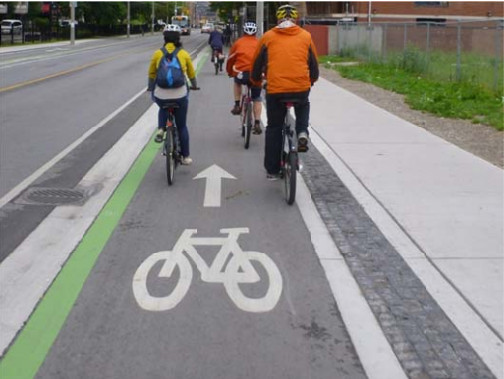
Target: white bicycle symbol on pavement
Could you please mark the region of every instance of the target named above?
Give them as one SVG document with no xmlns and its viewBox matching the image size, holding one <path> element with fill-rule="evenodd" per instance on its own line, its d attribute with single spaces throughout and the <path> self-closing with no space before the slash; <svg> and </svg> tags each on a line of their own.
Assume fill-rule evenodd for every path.
<svg viewBox="0 0 504 379">
<path fill-rule="evenodd" d="M 220 230 L 227 237 L 216 237 L 202 238 L 192 236 L 197 233 L 197 229 L 187 229 L 181 234 L 172 251 L 163 251 L 152 254 L 143 261 L 134 274 L 132 286 L 135 299 L 141 308 L 151 311 L 162 311 L 174 308 L 183 298 L 189 289 L 192 280 L 193 270 L 188 255 L 195 263 L 197 268 L 200 272 L 202 281 L 210 283 L 222 283 L 231 299 L 240 310 L 251 312 L 266 312 L 271 310 L 276 306 L 282 291 L 282 277 L 279 270 L 271 258 L 263 253 L 251 251 L 243 251 L 237 241 L 240 234 L 249 232 L 249 228 L 229 228 Z M 160 261 L 164 262 L 158 274 L 159 278 L 170 278 L 176 267 L 179 267 L 179 279 L 172 292 L 166 296 L 158 297 L 151 295 L 147 287 L 147 278 L 151 269 Z M 263 298 L 253 298 L 245 296 L 239 285 L 246 283 L 257 283 L 262 279 L 250 261 L 255 261 L 263 266 L 268 276 L 269 286 Z M 195 246 L 220 246 L 220 250 L 209 267 L 196 250 Z"/>
</svg>

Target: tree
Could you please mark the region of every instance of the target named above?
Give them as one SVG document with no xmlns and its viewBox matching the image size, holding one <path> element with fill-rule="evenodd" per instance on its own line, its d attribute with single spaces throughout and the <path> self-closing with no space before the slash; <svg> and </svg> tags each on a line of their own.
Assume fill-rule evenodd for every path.
<svg viewBox="0 0 504 379">
<path fill-rule="evenodd" d="M 79 2 L 77 10 L 79 15 L 83 17 L 86 23 L 101 25 L 114 25 L 121 24 L 127 16 L 127 6 L 125 2 Z"/>
<path fill-rule="evenodd" d="M 209 4 L 211 10 L 217 12 L 219 19 L 228 21 L 227 20 L 232 17 L 233 11 L 234 10 L 238 12 L 246 3 L 244 2 L 228 2 L 214 1 Z"/>
</svg>

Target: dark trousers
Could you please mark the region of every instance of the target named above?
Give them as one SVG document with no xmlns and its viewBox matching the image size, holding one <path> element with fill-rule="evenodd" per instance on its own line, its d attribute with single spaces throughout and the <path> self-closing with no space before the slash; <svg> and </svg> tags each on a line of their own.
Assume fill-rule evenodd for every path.
<svg viewBox="0 0 504 379">
<path fill-rule="evenodd" d="M 170 99 L 166 100 L 155 98 L 156 103 L 159 105 L 158 120 L 158 128 L 165 128 L 168 117 L 168 112 L 164 110 L 161 106 L 167 103 L 177 103 L 180 107 L 174 110 L 175 122 L 177 127 L 180 144 L 181 152 L 182 156 L 188 157 L 190 153 L 189 146 L 189 136 L 188 129 L 186 124 L 188 107 L 188 97 L 186 96 L 179 99 Z"/>
<path fill-rule="evenodd" d="M 282 149 L 282 128 L 286 113 L 286 109 L 285 105 L 281 103 L 280 99 L 296 99 L 301 101 L 294 106 L 296 118 L 296 124 L 295 129 L 297 134 L 304 132 L 308 133 L 310 104 L 308 99 L 309 91 L 298 93 L 272 94 L 266 94 L 266 100 L 267 116 L 268 122 L 265 139 L 265 150 L 264 167 L 269 174 L 277 174 L 280 169 L 280 165 Z"/>
</svg>

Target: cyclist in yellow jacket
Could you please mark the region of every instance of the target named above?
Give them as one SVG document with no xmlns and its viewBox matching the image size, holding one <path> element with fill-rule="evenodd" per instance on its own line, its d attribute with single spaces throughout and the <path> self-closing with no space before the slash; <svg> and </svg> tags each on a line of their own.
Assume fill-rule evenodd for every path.
<svg viewBox="0 0 504 379">
<path fill-rule="evenodd" d="M 186 124 L 188 107 L 188 97 L 189 89 L 187 85 L 176 88 L 162 88 L 156 85 L 156 76 L 159 65 L 163 57 L 163 53 L 160 48 L 153 53 L 151 60 L 148 73 L 148 87 L 147 91 L 151 91 L 153 100 L 159 105 L 158 120 L 158 131 L 154 140 L 159 143 L 163 141 L 168 114 L 161 106 L 165 103 L 174 102 L 178 104 L 180 108 L 175 109 L 174 114 L 179 137 L 182 157 L 181 163 L 187 165 L 192 164 L 192 158 L 190 158 L 189 141 L 189 132 Z M 198 90 L 195 70 L 189 53 L 183 49 L 180 40 L 181 29 L 178 25 L 169 24 L 164 28 L 163 35 L 166 49 L 168 53 L 172 53 L 175 49 L 180 48 L 177 54 L 177 58 L 184 73 L 189 79 L 191 83 L 190 89 L 194 90 Z"/>
<path fill-rule="evenodd" d="M 264 163 L 267 173 L 267 178 L 271 180 L 277 179 L 280 168 L 280 153 L 282 140 L 281 133 L 286 111 L 285 106 L 281 103 L 281 99 L 295 99 L 296 129 L 298 141 L 298 152 L 304 152 L 308 150 L 308 135 L 309 113 L 310 106 L 308 98 L 311 86 L 317 80 L 319 75 L 317 53 L 310 33 L 295 24 L 298 14 L 296 8 L 290 5 L 284 5 L 279 7 L 276 13 L 278 24 L 263 35 L 255 52 L 251 78 L 255 82 L 260 82 L 262 73 L 265 72 L 267 77 L 267 89 L 266 100 L 268 124 L 266 131 L 265 158 Z"/>
</svg>

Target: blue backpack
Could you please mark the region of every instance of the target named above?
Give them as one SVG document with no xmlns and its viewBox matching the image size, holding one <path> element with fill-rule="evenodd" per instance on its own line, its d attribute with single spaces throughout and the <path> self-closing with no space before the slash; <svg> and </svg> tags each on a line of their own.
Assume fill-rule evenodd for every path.
<svg viewBox="0 0 504 379">
<path fill-rule="evenodd" d="M 168 53 L 165 47 L 162 47 L 161 50 L 163 53 L 163 57 L 160 62 L 157 70 L 156 81 L 156 85 L 162 88 L 168 89 L 181 87 L 186 84 L 186 80 L 185 75 L 182 70 L 178 59 L 177 54 L 180 48 L 176 48 L 172 53 Z"/>
</svg>

